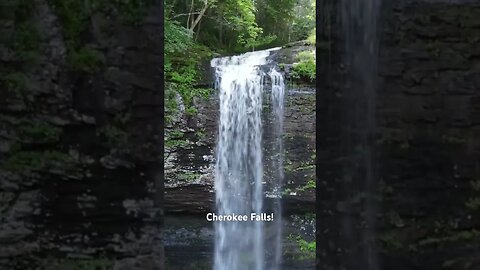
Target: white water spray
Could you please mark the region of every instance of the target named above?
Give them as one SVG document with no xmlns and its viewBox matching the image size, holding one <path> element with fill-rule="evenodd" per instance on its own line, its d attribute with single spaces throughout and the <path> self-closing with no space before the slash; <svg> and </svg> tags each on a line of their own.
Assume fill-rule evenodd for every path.
<svg viewBox="0 0 480 270">
<path fill-rule="evenodd" d="M 220 109 L 219 130 L 216 158 L 215 184 L 217 215 L 239 214 L 262 213 L 264 206 L 263 171 L 262 112 L 265 74 L 260 67 L 267 64 L 267 58 L 271 52 L 280 48 L 275 48 L 268 50 L 251 52 L 237 56 L 212 59 L 211 65 L 216 70 L 216 87 L 219 92 Z M 215 247 L 214 270 L 266 270 L 264 223 L 257 221 L 251 222 L 215 222 Z M 277 71 L 270 71 L 273 84 L 272 90 L 279 88 L 280 82 L 283 86 L 283 77 Z M 279 261 L 281 252 L 280 238 L 275 244 L 275 254 Z M 283 96 L 284 86 L 281 93 L 272 94 L 276 97 L 281 95 L 283 103 Z M 274 217 L 274 220 L 282 219 L 280 215 Z M 282 212 L 275 210 L 277 214 Z"/>
</svg>

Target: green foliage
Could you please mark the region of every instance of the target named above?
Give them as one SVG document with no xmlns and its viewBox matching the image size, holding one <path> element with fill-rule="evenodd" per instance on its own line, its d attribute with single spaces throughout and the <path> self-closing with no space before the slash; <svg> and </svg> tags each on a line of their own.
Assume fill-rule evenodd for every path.
<svg viewBox="0 0 480 270">
<path fill-rule="evenodd" d="M 272 44 L 273 41 L 277 39 L 277 36 L 273 35 L 267 35 L 269 36 L 260 37 L 255 40 L 250 41 L 248 44 L 246 44 L 244 45 L 248 48 L 262 48 L 271 44 Z"/>
<path fill-rule="evenodd" d="M 305 240 L 299 235 L 295 236 L 291 234 L 288 238 L 295 241 L 299 249 L 302 253 L 301 257 L 299 258 L 303 260 L 306 259 L 310 259 L 315 258 L 316 248 L 316 242 L 315 240 L 310 242 Z"/>
<path fill-rule="evenodd" d="M 169 139 L 180 139 L 184 137 L 184 132 L 178 130 L 174 130 L 170 132 L 169 133 L 167 137 Z"/>
<path fill-rule="evenodd" d="M 299 62 L 293 65 L 292 72 L 291 74 L 292 78 L 299 80 L 303 80 L 309 82 L 314 82 L 316 78 L 316 63 L 315 59 L 314 52 L 311 52 L 305 51 L 298 54 L 297 58 Z"/>
<path fill-rule="evenodd" d="M 167 134 L 165 142 L 165 147 L 168 148 L 172 149 L 179 148 L 183 148 L 187 147 L 190 143 L 187 139 L 184 139 L 184 133 L 178 130 L 173 130 Z"/>
<path fill-rule="evenodd" d="M 174 53 L 179 52 L 186 51 L 189 47 L 193 45 L 192 34 L 189 30 L 179 25 L 180 23 L 166 19 L 164 22 L 164 38 L 165 42 L 164 46 L 165 54 L 170 55 Z"/>
<path fill-rule="evenodd" d="M 79 48 L 81 49 L 71 51 L 69 55 L 68 61 L 70 66 L 73 70 L 86 72 L 87 73 L 93 73 L 99 70 L 103 62 L 103 54 L 97 50 L 91 48 L 85 47 Z"/>
<path fill-rule="evenodd" d="M 298 187 L 298 191 L 305 191 L 311 189 L 316 189 L 316 181 L 314 180 L 309 180 L 305 185 L 299 188 Z"/>
<path fill-rule="evenodd" d="M 293 172 L 307 170 L 316 168 L 315 167 L 315 163 L 314 165 L 312 161 L 297 162 L 293 162 L 289 160 L 286 160 L 284 168 L 286 172 Z"/>
<path fill-rule="evenodd" d="M 198 130 L 195 133 L 195 134 L 198 140 L 202 140 L 205 139 L 207 134 L 206 133 L 205 128 L 202 128 Z"/>
<path fill-rule="evenodd" d="M 55 162 L 59 162 L 64 163 L 71 161 L 71 157 L 67 154 L 56 151 L 45 151 L 43 152 L 25 151 L 15 153 L 6 160 L 4 167 L 7 170 L 18 173 L 34 170 L 39 170 L 44 168 L 50 165 Z"/>
<path fill-rule="evenodd" d="M 314 28 L 310 33 L 308 37 L 307 38 L 307 43 L 311 45 L 315 45 L 316 43 L 316 28 Z"/>
<path fill-rule="evenodd" d="M 178 174 L 178 180 L 182 181 L 191 182 L 196 180 L 199 179 L 202 174 L 194 172 L 188 171 L 187 172 L 181 173 Z"/>
<path fill-rule="evenodd" d="M 238 34 L 237 39 L 238 44 L 244 45 L 248 48 L 253 47 L 263 31 L 257 24 L 255 14 L 255 7 L 253 1 L 249 0 L 226 0 L 223 5 L 221 9 L 222 13 L 230 28 L 235 30 Z"/>
</svg>

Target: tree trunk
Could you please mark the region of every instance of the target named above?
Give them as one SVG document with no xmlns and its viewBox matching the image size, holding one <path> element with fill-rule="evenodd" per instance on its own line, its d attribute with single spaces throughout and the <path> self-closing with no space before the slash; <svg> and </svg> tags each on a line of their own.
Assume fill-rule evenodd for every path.
<svg viewBox="0 0 480 270">
<path fill-rule="evenodd" d="M 191 1 L 190 9 L 187 20 L 187 29 L 191 28 L 190 27 L 190 18 L 193 17 L 193 14 L 194 0 Z M 193 18 L 192 19 L 193 21 Z"/>
<path fill-rule="evenodd" d="M 194 22 L 192 24 L 189 30 L 193 32 L 194 32 L 195 27 L 196 27 L 202 18 L 209 6 L 208 4 L 208 0 L 205 0 L 204 2 L 204 6 L 200 12 L 200 13 L 196 18 Z M 193 19 L 193 16 L 192 17 Z"/>
</svg>

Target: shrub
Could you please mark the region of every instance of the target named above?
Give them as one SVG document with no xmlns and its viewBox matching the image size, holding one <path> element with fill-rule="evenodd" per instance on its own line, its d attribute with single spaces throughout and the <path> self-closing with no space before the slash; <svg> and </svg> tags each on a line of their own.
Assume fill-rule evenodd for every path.
<svg viewBox="0 0 480 270">
<path fill-rule="evenodd" d="M 314 54 L 314 52 L 309 52 L 305 51 L 298 54 L 297 58 L 299 62 L 293 65 L 291 76 L 295 79 L 302 80 L 309 82 L 314 82 L 316 77 L 316 62 Z"/>
</svg>

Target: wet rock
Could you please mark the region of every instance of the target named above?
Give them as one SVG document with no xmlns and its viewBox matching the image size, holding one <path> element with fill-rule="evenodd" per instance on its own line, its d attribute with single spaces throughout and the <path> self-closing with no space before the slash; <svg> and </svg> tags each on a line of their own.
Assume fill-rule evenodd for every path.
<svg viewBox="0 0 480 270">
<path fill-rule="evenodd" d="M 0 227 L 0 243 L 3 245 L 7 244 L 16 243 L 20 241 L 33 234 L 33 231 L 30 230 L 24 227 L 24 225 L 19 223 L 10 223 L 12 224 L 8 224 L 8 227 L 4 225 Z"/>
<path fill-rule="evenodd" d="M 133 258 L 127 258 L 120 260 L 116 261 L 113 267 L 113 270 L 158 270 L 162 269 L 163 265 L 160 265 L 160 260 L 154 256 L 150 255 L 143 255 L 145 256 L 140 256 Z"/>
</svg>

